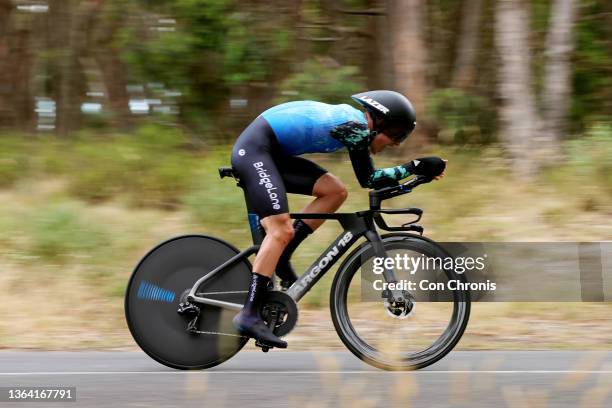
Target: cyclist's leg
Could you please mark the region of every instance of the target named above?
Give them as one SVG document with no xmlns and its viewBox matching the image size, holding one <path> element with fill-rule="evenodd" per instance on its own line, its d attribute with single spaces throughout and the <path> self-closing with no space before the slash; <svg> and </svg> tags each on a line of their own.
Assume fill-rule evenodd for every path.
<svg viewBox="0 0 612 408">
<path fill-rule="evenodd" d="M 249 292 L 243 308 L 234 319 L 235 326 L 243 333 L 275 347 L 286 347 L 287 343 L 275 336 L 262 320 L 259 311 L 260 305 L 266 294 L 268 285 L 279 257 L 284 248 L 294 235 L 288 213 L 288 205 L 285 188 L 282 178 L 270 153 L 274 136 L 270 127 L 263 118 L 258 118 L 244 131 L 235 144 L 232 154 L 232 164 L 245 188 L 247 199 L 253 209 L 262 219 L 262 223 L 267 233 L 255 259 Z"/>
<path fill-rule="evenodd" d="M 247 199 L 252 208 L 262 221 L 266 234 L 254 263 L 254 269 L 260 274 L 271 277 L 281 252 L 293 236 L 293 229 L 290 221 L 286 188 L 281 175 L 282 171 L 277 163 L 283 162 L 284 157 L 279 157 L 272 153 L 277 151 L 276 140 L 272 130 L 263 118 L 259 117 L 241 134 L 234 146 L 232 154 L 232 164 L 245 188 Z"/>
<path fill-rule="evenodd" d="M 315 196 L 316 198 L 304 208 L 302 212 L 333 212 L 337 210 L 347 197 L 347 190 L 339 179 L 320 166 L 306 159 L 298 157 L 286 157 L 282 160 L 278 160 L 279 166 L 287 192 Z M 279 260 L 276 270 L 277 274 L 281 280 L 281 285 L 286 288 L 298 279 L 289 261 L 294 251 L 307 237 L 311 233 L 322 224 L 325 220 L 306 219 L 308 220 L 296 220 L 294 224 L 295 235 L 286 247 Z"/>
<path fill-rule="evenodd" d="M 338 177 L 330 173 L 326 173 L 317 180 L 313 188 L 312 195 L 316 197 L 313 201 L 306 205 L 302 211 L 306 213 L 329 212 L 335 212 L 344 202 L 348 196 L 348 192 L 345 186 Z M 304 220 L 313 230 L 317 229 L 325 220 L 323 219 L 313 219 L 309 220 Z"/>
<path fill-rule="evenodd" d="M 314 196 L 314 200 L 304 207 L 303 212 L 335 212 L 342 204 L 346 200 L 348 193 L 346 188 L 340 179 L 312 161 L 299 157 L 285 157 L 281 160 L 277 160 L 279 169 L 282 175 L 287 192 L 292 193 Z M 314 230 L 319 227 L 325 220 L 308 219 L 303 221 Z"/>
</svg>

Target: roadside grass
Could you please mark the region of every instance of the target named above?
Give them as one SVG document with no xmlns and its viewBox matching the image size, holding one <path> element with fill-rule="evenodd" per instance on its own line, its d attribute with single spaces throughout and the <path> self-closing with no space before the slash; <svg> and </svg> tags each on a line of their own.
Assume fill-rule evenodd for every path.
<svg viewBox="0 0 612 408">
<path fill-rule="evenodd" d="M 123 297 L 127 281 L 138 260 L 154 245 L 168 237 L 188 233 L 202 233 L 218 236 L 243 249 L 251 243 L 243 197 L 232 179 L 220 180 L 216 168 L 229 164 L 229 145 L 200 150 L 178 131 L 148 127 L 134 135 L 81 136 L 74 141 L 50 140 L 25 140 L 9 135 L 0 139 L 0 296 L 0 348 L 95 348 L 134 347 L 123 317 Z M 417 206 L 425 210 L 422 222 L 427 236 L 439 241 L 585 241 L 608 240 L 612 234 L 610 198 L 606 175 L 596 178 L 588 176 L 602 171 L 579 172 L 580 165 L 572 162 L 557 169 L 567 180 L 550 170 L 540 178 L 528 181 L 515 179 L 498 146 L 484 148 L 436 148 L 432 152 L 450 160 L 446 177 L 386 203 L 390 207 Z M 460 346 L 467 349 L 581 348 L 608 349 L 610 344 L 609 304 L 543 304 L 539 303 L 505 304 L 475 304 L 470 326 Z M 300 341 L 291 347 L 342 347 L 335 335 L 327 307 L 333 273 L 328 273 L 304 300 L 299 326 L 290 337 Z M 368 208 L 367 192 L 357 185 L 348 159 L 344 153 L 311 157 L 346 182 L 351 195 L 340 211 L 348 212 Z M 304 271 L 341 231 L 337 223 L 328 222 L 304 243 L 293 260 L 297 270 Z M 405 161 L 387 154 L 376 158 L 378 167 Z M 290 206 L 295 212 L 308 202 L 309 197 L 290 197 Z M 393 223 L 401 224 L 401 217 L 393 217 Z"/>
</svg>

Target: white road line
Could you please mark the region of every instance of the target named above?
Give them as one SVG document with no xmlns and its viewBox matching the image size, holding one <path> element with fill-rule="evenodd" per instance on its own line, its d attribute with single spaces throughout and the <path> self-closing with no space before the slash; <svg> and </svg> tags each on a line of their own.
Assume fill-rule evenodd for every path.
<svg viewBox="0 0 612 408">
<path fill-rule="evenodd" d="M 107 371 L 75 372 L 24 372 L 0 373 L 0 376 L 12 376 L 63 375 L 132 375 L 130 374 L 178 375 L 185 374 L 189 375 L 200 374 L 244 374 L 248 375 L 257 374 L 285 375 L 296 374 L 426 374 L 532 374 L 612 374 L 612 370 L 509 370 L 476 370 L 472 371 L 468 370 L 462 370 L 452 371 L 448 370 L 436 371 L 251 371 L 200 371 L 196 370 L 190 371 Z"/>
</svg>

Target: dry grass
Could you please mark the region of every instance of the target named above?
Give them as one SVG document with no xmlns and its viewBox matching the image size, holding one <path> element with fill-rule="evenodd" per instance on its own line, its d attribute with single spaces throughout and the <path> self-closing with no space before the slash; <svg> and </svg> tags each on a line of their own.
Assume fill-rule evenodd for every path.
<svg viewBox="0 0 612 408">
<path fill-rule="evenodd" d="M 86 205 L 77 201 L 79 219 L 74 223 L 101 230 L 105 239 L 104 248 L 56 259 L 46 259 L 27 251 L 34 237 L 28 233 L 31 217 L 55 203 L 68 200 L 62 179 L 21 182 L 10 190 L 0 191 L 0 225 L 4 230 L 0 255 L 0 348 L 76 349 L 81 348 L 134 348 L 134 344 L 128 332 L 123 315 L 123 292 L 133 266 L 150 247 L 167 237 L 192 232 L 201 232 L 219 235 L 240 247 L 245 247 L 250 239 L 246 227 L 227 228 L 222 222 L 223 214 L 211 214 L 210 219 L 198 220 L 186 209 L 173 212 L 129 207 L 121 199 L 97 205 Z M 416 193 L 389 202 L 390 207 L 419 206 L 426 210 L 423 220 L 427 235 L 437 240 L 524 241 L 608 240 L 612 234 L 609 207 L 585 210 L 579 189 L 571 196 L 565 196 L 553 187 L 536 183 L 518 183 L 510 179 L 501 162 L 492 160 L 474 166 L 465 161 L 451 159 L 448 176 L 444 181 L 420 188 Z M 465 349 L 609 349 L 612 342 L 612 326 L 609 319 L 612 304 L 554 303 L 494 304 L 474 304 L 470 325 L 459 347 Z M 332 277 L 330 273 L 305 299 L 298 326 L 289 337 L 292 349 L 343 348 L 334 331 L 327 308 L 328 290 Z M 296 265 L 302 269 L 336 236 L 339 227 L 329 224 L 305 243 L 296 258 Z M 367 207 L 367 195 L 352 182 L 350 201 L 342 210 L 352 211 Z M 353 180 L 349 164 L 327 159 L 318 161 L 332 169 L 344 180 Z M 241 196 L 232 183 L 226 181 L 219 194 L 234 194 L 236 199 L 227 212 L 244 211 Z M 307 201 L 305 197 L 291 198 L 292 208 L 296 210 Z M 212 177 L 210 182 L 221 183 Z"/>
</svg>

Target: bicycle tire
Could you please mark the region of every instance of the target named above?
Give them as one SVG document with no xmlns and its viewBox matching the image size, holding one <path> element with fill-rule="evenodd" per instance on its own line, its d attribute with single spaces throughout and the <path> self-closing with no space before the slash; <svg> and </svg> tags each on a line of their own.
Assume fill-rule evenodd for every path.
<svg viewBox="0 0 612 408">
<path fill-rule="evenodd" d="M 343 343 L 356 357 L 373 366 L 387 370 L 416 370 L 430 365 L 438 361 L 450 352 L 460 340 L 468 324 L 470 312 L 470 295 L 468 290 L 459 290 L 453 291 L 453 311 L 452 318 L 443 334 L 435 344 L 437 348 L 430 353 L 417 352 L 413 357 L 407 356 L 399 360 L 392 361 L 382 358 L 375 348 L 365 342 L 356 331 L 351 322 L 347 308 L 347 295 L 350 283 L 354 275 L 361 268 L 361 256 L 374 249 L 368 241 L 358 247 L 347 256 L 335 275 L 330 292 L 330 306 L 332 320 L 337 333 Z M 424 237 L 403 233 L 386 234 L 381 237 L 386 250 L 397 249 L 406 249 L 427 255 L 440 254 L 448 255 L 437 243 Z M 465 275 L 444 270 L 448 276 L 466 282 Z"/>
</svg>

